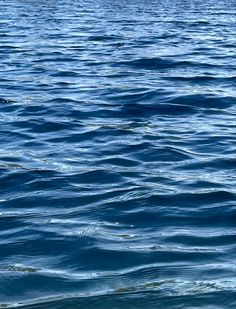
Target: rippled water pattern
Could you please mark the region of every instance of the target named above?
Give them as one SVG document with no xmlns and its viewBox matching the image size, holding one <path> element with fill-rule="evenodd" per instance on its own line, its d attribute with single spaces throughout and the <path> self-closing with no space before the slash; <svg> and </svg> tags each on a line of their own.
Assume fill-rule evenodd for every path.
<svg viewBox="0 0 236 309">
<path fill-rule="evenodd" d="M 236 172 L 236 1 L 169 0 L 96 0 L 92 1 L 50 0 L 0 0 L 0 260 L 0 308 L 55 309 L 194 309 L 236 309 L 236 303 L 236 232 Z"/>
</svg>

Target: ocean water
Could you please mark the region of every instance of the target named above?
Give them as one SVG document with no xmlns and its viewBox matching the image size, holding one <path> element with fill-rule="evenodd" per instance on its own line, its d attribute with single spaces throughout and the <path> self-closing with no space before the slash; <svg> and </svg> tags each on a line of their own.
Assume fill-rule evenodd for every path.
<svg viewBox="0 0 236 309">
<path fill-rule="evenodd" d="M 236 309 L 236 303 L 236 125 L 236 1 L 200 0 L 86 0 L 82 1 L 74 0 L 0 0 L 0 308 L 55 309 Z"/>
</svg>

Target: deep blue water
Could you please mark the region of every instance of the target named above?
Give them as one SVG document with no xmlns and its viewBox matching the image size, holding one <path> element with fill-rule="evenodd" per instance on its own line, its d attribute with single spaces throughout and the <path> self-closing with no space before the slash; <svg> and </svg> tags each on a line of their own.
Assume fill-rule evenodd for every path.
<svg viewBox="0 0 236 309">
<path fill-rule="evenodd" d="M 0 308 L 56 309 L 236 309 L 236 151 L 236 1 L 198 0 L 136 0 L 41 0 L 0 0 L 0 249 Z"/>
</svg>

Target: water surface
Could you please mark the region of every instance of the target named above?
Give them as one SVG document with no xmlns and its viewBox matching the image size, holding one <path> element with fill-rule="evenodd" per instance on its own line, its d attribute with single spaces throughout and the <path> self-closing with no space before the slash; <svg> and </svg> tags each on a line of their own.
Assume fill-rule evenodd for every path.
<svg viewBox="0 0 236 309">
<path fill-rule="evenodd" d="M 0 257 L 0 308 L 49 309 L 153 309 L 197 309 L 236 309 L 235 255 L 236 191 L 235 163 L 236 101 L 236 2 L 223 0 L 162 1 L 154 0 L 96 0 L 92 1 L 50 0 L 0 0 Z"/>
</svg>

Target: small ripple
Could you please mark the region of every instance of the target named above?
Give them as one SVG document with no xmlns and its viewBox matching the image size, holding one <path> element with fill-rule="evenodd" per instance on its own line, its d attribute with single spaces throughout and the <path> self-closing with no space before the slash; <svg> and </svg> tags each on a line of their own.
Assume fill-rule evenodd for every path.
<svg viewBox="0 0 236 309">
<path fill-rule="evenodd" d="M 153 70 L 172 69 L 176 67 L 189 67 L 208 68 L 212 68 L 216 66 L 214 65 L 209 63 L 205 63 L 186 61 L 175 61 L 168 59 L 160 58 L 154 57 L 156 58 L 143 58 L 130 61 L 125 61 L 116 63 L 114 66 L 121 65 L 127 66 L 136 69 Z"/>
</svg>

